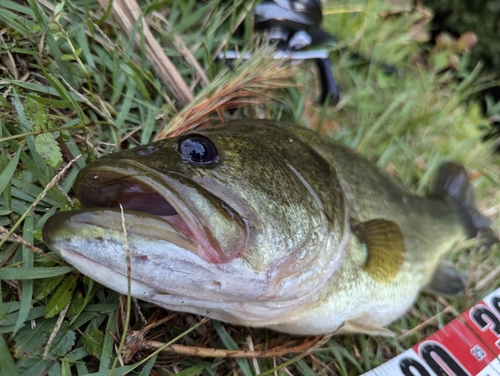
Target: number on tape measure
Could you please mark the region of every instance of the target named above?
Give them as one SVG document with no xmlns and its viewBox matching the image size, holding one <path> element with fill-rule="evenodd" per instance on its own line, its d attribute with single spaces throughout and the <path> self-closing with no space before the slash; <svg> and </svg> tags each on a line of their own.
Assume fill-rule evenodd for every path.
<svg viewBox="0 0 500 376">
<path fill-rule="evenodd" d="M 431 376 L 424 366 L 417 361 L 418 360 L 407 358 L 405 358 L 401 360 L 400 364 L 400 368 L 402 372 L 405 376 Z M 418 375 L 414 373 L 411 369 L 412 368 L 416 371 L 418 371 Z"/>
<path fill-rule="evenodd" d="M 471 310 L 471 318 L 474 323 L 483 331 L 487 330 L 489 328 L 495 335 L 500 336 L 500 321 L 496 315 L 485 306 L 480 306 L 478 305 Z"/>
<path fill-rule="evenodd" d="M 449 374 L 442 368 L 441 364 L 447 367 L 457 376 L 467 376 L 470 374 L 465 371 L 452 354 L 451 354 L 437 342 L 432 341 L 428 341 L 423 343 L 419 348 L 419 352 L 421 356 L 433 371 L 438 375 L 444 375 Z"/>
<path fill-rule="evenodd" d="M 454 376 L 470 376 L 469 372 L 467 372 L 459 362 L 446 348 L 436 341 L 424 341 L 419 347 L 419 356 L 434 373 L 438 375 L 446 375 L 450 373 L 445 368 L 453 372 Z M 415 359 L 407 358 L 403 358 L 399 364 L 401 372 L 406 376 L 432 376 L 421 363 Z M 418 374 L 414 373 L 416 370 Z"/>
</svg>

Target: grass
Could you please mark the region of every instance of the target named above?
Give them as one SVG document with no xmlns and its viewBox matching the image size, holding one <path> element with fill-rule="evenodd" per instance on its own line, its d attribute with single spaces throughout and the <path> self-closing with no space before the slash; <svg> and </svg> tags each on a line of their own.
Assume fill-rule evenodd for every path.
<svg viewBox="0 0 500 376">
<path fill-rule="evenodd" d="M 425 194 L 437 165 L 447 158 L 466 164 L 473 178 L 480 209 L 494 220 L 493 229 L 500 228 L 499 156 L 491 153 L 495 140 L 481 142 L 490 122 L 499 116 L 500 104 L 489 103 L 490 114 L 483 116 L 476 93 L 498 82 L 481 74 L 480 67 L 469 67 L 468 58 L 453 42 L 432 48 L 424 43 L 430 15 L 425 9 L 412 10 L 406 3 L 352 0 L 329 2 L 324 8 L 324 28 L 338 36 L 339 44 L 330 47 L 336 77 L 342 90 L 340 103 L 326 108 L 316 103 L 319 93 L 315 70 L 309 63 L 289 69 L 281 65 L 238 66 L 234 72 L 213 59 L 220 50 L 232 48 L 235 43 L 252 42 L 250 32 L 234 33 L 238 24 L 252 24 L 246 14 L 250 3 L 183 0 L 141 4 L 154 35 L 197 101 L 182 109 L 180 98 L 151 63 L 141 24 L 132 22 L 128 27 L 140 42 L 124 33 L 96 0 L 55 2 L 29 0 L 24 4 L 8 0 L 0 0 L 0 148 L 0 221 L 2 236 L 0 243 L 0 370 L 6 374 L 108 374 L 112 368 L 115 374 L 166 374 L 197 375 L 242 374 L 357 375 L 378 365 L 420 341 L 477 301 L 480 297 L 498 286 L 499 249 L 483 252 L 474 241 L 461 242 L 448 257 L 470 276 L 467 295 L 453 299 L 423 295 L 406 315 L 389 327 L 397 334 L 393 339 L 357 335 L 333 337 L 317 349 L 314 345 L 319 339 L 294 337 L 266 330 L 232 326 L 183 313 L 168 312 L 144 303 L 131 302 L 130 323 L 135 336 L 118 359 L 116 349 L 122 337 L 127 305 L 118 295 L 74 271 L 42 245 L 41 229 L 46 219 L 57 210 L 78 206 L 70 189 L 79 170 L 99 156 L 150 142 L 159 135 L 220 118 L 260 117 L 296 122 L 330 136 L 359 151 L 402 181 L 415 192 Z M 232 351 L 251 350 L 262 352 L 275 350 L 275 356 L 254 359 L 223 357 Z M 194 356 L 197 347 L 222 350 L 214 359 Z M 221 100 L 220 87 L 233 92 L 238 101 Z M 167 351 L 152 354 L 158 342 L 171 344 Z M 273 81 L 273 69 L 279 69 L 283 75 Z M 286 354 L 287 347 L 296 347 L 297 352 Z M 246 73 L 256 74 L 248 82 Z"/>
</svg>

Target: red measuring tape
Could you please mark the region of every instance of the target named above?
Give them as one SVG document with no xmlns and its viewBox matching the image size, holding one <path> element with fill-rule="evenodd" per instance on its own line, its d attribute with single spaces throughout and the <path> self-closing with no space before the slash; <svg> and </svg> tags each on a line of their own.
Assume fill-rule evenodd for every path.
<svg viewBox="0 0 500 376">
<path fill-rule="evenodd" d="M 444 375 L 457 376 L 500 376 L 500 287 L 431 336 L 382 365 L 364 374 L 364 376 L 440 376 Z"/>
</svg>

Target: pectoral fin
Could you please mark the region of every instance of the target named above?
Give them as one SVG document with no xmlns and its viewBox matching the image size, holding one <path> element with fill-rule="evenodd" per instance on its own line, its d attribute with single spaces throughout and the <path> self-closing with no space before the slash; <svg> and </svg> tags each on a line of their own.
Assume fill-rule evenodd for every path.
<svg viewBox="0 0 500 376">
<path fill-rule="evenodd" d="M 430 293 L 435 294 L 439 294 L 449 296 L 453 296 L 461 294 L 464 292 L 466 285 L 466 279 L 465 275 L 453 267 L 445 264 L 441 263 L 436 270 L 431 280 L 424 289 L 424 291 Z"/>
<path fill-rule="evenodd" d="M 352 229 L 360 241 L 366 249 L 367 255 L 365 263 L 362 267 L 372 278 L 379 282 L 387 283 L 394 279 L 403 264 L 405 250 L 404 237 L 398 225 L 393 222 L 382 219 L 375 219 L 354 225 Z"/>
<path fill-rule="evenodd" d="M 340 327 L 336 333 L 337 334 L 364 333 L 363 334 L 384 336 L 389 337 L 393 337 L 396 335 L 392 331 L 386 328 L 379 326 L 373 326 L 365 323 L 355 322 L 357 321 L 348 320 Z"/>
</svg>

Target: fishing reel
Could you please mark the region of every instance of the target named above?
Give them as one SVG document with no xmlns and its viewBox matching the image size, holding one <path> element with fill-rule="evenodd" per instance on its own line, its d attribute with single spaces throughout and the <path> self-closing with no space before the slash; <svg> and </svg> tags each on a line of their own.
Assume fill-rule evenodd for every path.
<svg viewBox="0 0 500 376">
<path fill-rule="evenodd" d="M 256 6 L 254 10 L 255 20 L 255 28 L 267 34 L 271 42 L 276 43 L 277 50 L 273 58 L 287 58 L 291 60 L 300 61 L 311 59 L 315 60 L 319 72 L 322 89 L 320 100 L 322 104 L 329 98 L 333 104 L 339 100 L 339 89 L 333 77 L 328 51 L 323 49 L 300 51 L 304 48 L 326 42 L 335 42 L 335 38 L 319 28 L 323 18 L 320 0 L 266 0 Z M 221 59 L 231 60 L 240 57 L 236 51 L 228 51 L 219 55 Z"/>
<path fill-rule="evenodd" d="M 255 19 L 255 26 L 257 30 L 261 30 L 267 33 L 271 42 L 277 43 L 278 49 L 293 50 L 299 50 L 308 46 L 312 43 L 312 38 L 311 34 L 314 30 L 318 29 L 322 21 L 322 17 L 321 2 L 318 0 L 268 0 L 256 6 L 254 11 Z"/>
</svg>

